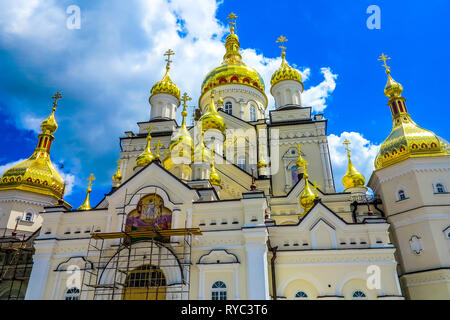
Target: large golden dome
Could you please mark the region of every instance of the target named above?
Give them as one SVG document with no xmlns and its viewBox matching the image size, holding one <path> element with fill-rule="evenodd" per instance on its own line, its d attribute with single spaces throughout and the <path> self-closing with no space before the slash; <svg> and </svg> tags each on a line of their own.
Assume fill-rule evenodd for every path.
<svg viewBox="0 0 450 320">
<path fill-rule="evenodd" d="M 57 104 L 57 100 L 62 97 L 58 94 L 53 97 L 55 100 L 51 115 L 41 123 L 42 132 L 38 137 L 38 144 L 34 152 L 30 158 L 7 170 L 3 175 L 0 181 L 0 190 L 20 190 L 27 191 L 39 194 L 51 196 L 59 200 L 63 197 L 65 188 L 64 181 L 54 168 L 50 159 L 50 151 L 51 145 L 54 139 L 53 133 L 56 131 L 58 126 L 54 117 Z"/>
<path fill-rule="evenodd" d="M 210 90 L 223 85 L 232 84 L 242 84 L 257 89 L 265 96 L 265 87 L 263 79 L 256 70 L 244 64 L 242 57 L 239 52 L 240 48 L 240 45 L 238 37 L 234 32 L 234 28 L 232 28 L 231 33 L 227 36 L 225 45 L 226 51 L 222 64 L 208 73 L 203 82 L 201 90 L 202 95 Z"/>
<path fill-rule="evenodd" d="M 420 157 L 429 157 L 450 155 L 450 151 L 446 143 L 434 133 L 419 126 L 413 121 L 408 111 L 405 103 L 406 99 L 401 96 L 403 89 L 401 85 L 393 79 L 390 73 L 390 67 L 386 65 L 386 61 L 390 59 L 383 54 L 381 58 L 385 63 L 386 73 L 388 76 L 388 81 L 384 91 L 389 100 L 388 104 L 391 110 L 393 121 L 393 127 L 391 133 L 381 146 L 375 161 L 375 168 L 380 169 L 400 162 L 409 158 Z"/>
</svg>

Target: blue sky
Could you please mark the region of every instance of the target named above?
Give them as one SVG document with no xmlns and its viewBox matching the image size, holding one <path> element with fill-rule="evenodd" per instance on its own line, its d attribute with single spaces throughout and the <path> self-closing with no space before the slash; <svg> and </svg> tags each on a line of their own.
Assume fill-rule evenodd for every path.
<svg viewBox="0 0 450 320">
<path fill-rule="evenodd" d="M 83 201 L 87 178 L 92 171 L 98 178 L 95 183 L 92 203 L 97 203 L 111 188 L 111 179 L 119 154 L 119 138 L 126 130 L 137 130 L 136 122 L 148 120 L 150 111 L 147 99 L 152 85 L 161 78 L 164 68 L 163 52 L 171 47 L 177 54 L 172 69 L 172 79 L 196 101 L 204 75 L 221 62 L 224 50 L 221 42 L 227 31 L 226 18 L 231 11 L 238 15 L 237 30 L 246 63 L 254 67 L 262 74 L 269 90 L 270 75 L 280 64 L 280 51 L 275 41 L 280 34 L 288 38 L 287 60 L 302 71 L 305 79 L 305 104 L 326 115 L 336 184 L 341 189 L 340 181 L 346 167 L 344 150 L 341 144 L 345 137 L 353 141 L 355 163 L 369 179 L 378 145 L 388 136 L 392 126 L 387 100 L 383 93 L 386 77 L 378 59 L 383 52 L 391 56 L 392 76 L 403 85 L 410 113 L 418 124 L 450 140 L 449 113 L 446 107 L 446 93 L 450 86 L 449 45 L 448 41 L 450 28 L 447 20 L 450 4 L 447 0 L 419 1 L 324 1 L 242 1 L 226 0 L 218 4 L 213 0 L 132 0 L 128 1 L 112 0 L 1 0 L 0 8 L 0 122 L 4 152 L 0 155 L 0 168 L 30 156 L 35 146 L 39 122 L 49 114 L 52 94 L 60 89 L 64 96 L 56 115 L 59 126 L 52 150 L 52 161 L 64 164 L 64 172 L 74 185 L 66 200 L 76 207 Z M 66 29 L 66 7 L 77 4 L 81 10 L 81 30 Z M 381 10 L 381 30 L 369 30 L 365 24 L 369 16 L 366 12 L 368 5 L 378 5 Z"/>
</svg>

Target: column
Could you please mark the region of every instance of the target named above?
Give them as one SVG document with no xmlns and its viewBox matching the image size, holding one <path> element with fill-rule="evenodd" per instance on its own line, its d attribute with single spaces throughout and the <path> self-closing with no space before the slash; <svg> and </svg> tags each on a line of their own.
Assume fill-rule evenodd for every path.
<svg viewBox="0 0 450 320">
<path fill-rule="evenodd" d="M 46 285 L 48 280 L 48 276 L 50 268 L 52 254 L 47 253 L 45 254 L 35 254 L 33 258 L 34 262 L 27 289 L 25 300 L 44 300 L 45 298 L 44 294 L 45 294 Z"/>
<path fill-rule="evenodd" d="M 244 229 L 244 236 L 246 243 L 245 243 L 247 267 L 247 282 L 248 300 L 269 300 L 269 286 L 268 275 L 267 252 L 267 246 L 266 244 L 268 235 L 266 228 L 256 228 L 254 229 Z"/>
</svg>

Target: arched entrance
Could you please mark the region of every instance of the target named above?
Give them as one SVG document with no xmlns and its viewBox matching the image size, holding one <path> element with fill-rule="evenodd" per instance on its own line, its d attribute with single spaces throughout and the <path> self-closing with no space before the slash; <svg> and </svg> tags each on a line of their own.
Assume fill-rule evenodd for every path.
<svg viewBox="0 0 450 320">
<path fill-rule="evenodd" d="M 167 286 L 166 278 L 162 270 L 152 265 L 143 265 L 129 272 L 126 278 L 124 288 L 122 294 L 122 300 L 166 300 Z"/>
</svg>

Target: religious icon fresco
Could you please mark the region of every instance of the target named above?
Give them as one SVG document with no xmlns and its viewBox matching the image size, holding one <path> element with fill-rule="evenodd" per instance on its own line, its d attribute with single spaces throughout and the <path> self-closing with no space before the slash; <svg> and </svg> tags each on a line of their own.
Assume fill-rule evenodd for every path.
<svg viewBox="0 0 450 320">
<path fill-rule="evenodd" d="M 172 220 L 172 212 L 164 206 L 164 200 L 159 196 L 154 194 L 143 197 L 139 202 L 135 210 L 132 211 L 128 216 L 126 222 L 126 231 L 149 231 L 170 229 Z"/>
</svg>

